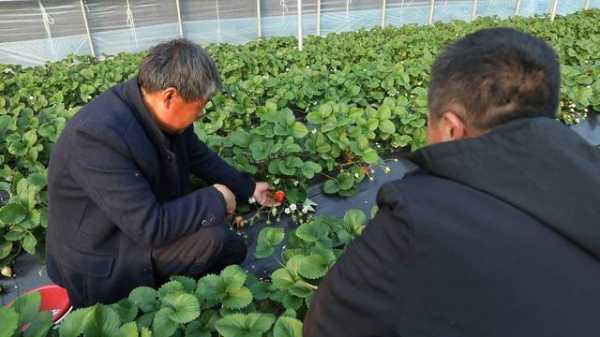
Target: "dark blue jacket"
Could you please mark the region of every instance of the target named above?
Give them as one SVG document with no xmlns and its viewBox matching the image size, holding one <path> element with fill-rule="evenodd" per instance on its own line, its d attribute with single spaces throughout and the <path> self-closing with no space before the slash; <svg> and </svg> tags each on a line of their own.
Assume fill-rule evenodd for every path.
<svg viewBox="0 0 600 337">
<path fill-rule="evenodd" d="M 362 235 L 353 241 L 323 281 L 311 302 L 304 326 L 304 337 L 423 337 L 427 336 L 452 337 L 591 337 L 599 335 L 600 271 L 600 152 L 559 122 L 544 118 L 531 118 L 508 123 L 478 138 L 433 145 L 417 151 L 411 158 L 422 168 L 406 178 L 383 185 L 378 194 L 379 213 L 367 226 Z"/>
<path fill-rule="evenodd" d="M 190 173 L 209 183 L 218 182 L 228 186 L 240 200 L 247 199 L 254 191 L 254 183 L 249 177 L 238 172 L 200 142 L 191 126 L 179 135 L 168 137 L 157 127 L 143 103 L 136 78 L 108 90 L 84 107 L 69 121 L 52 151 L 48 170 L 49 180 L 49 220 L 47 234 L 48 274 L 53 281 L 69 290 L 70 299 L 76 306 L 90 305 L 97 302 L 110 303 L 125 297 L 135 286 L 154 286 L 154 280 L 151 257 L 151 249 L 166 245 L 196 231 L 203 226 L 223 225 L 226 208 L 222 195 L 213 187 L 190 191 Z"/>
</svg>

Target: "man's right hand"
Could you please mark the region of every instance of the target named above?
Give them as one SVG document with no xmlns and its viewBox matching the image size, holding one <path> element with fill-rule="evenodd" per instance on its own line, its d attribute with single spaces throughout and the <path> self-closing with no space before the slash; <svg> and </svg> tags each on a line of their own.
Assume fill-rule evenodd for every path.
<svg viewBox="0 0 600 337">
<path fill-rule="evenodd" d="M 214 184 L 213 187 L 219 191 L 223 196 L 226 203 L 226 213 L 227 211 L 226 218 L 227 218 L 233 215 L 235 211 L 236 205 L 236 200 L 235 196 L 232 192 L 227 186 L 220 184 Z"/>
</svg>

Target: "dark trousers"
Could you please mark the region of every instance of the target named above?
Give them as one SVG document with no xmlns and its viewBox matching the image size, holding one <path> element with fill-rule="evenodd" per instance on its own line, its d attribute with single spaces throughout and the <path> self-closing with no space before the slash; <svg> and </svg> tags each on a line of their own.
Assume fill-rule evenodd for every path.
<svg viewBox="0 0 600 337">
<path fill-rule="evenodd" d="M 228 265 L 242 263 L 245 258 L 247 250 L 244 239 L 232 231 L 224 225 L 219 225 L 202 228 L 198 231 L 167 246 L 153 250 L 152 255 L 155 276 L 157 285 L 167 282 L 170 276 L 181 275 L 197 278 L 210 273 L 218 273 Z"/>
</svg>

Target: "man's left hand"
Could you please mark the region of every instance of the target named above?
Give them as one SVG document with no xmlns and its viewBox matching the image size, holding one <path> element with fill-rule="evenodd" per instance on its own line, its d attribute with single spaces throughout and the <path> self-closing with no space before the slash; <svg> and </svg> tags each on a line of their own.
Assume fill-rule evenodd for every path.
<svg viewBox="0 0 600 337">
<path fill-rule="evenodd" d="M 268 183 L 264 182 L 257 182 L 253 196 L 257 203 L 262 206 L 269 207 L 276 207 L 281 205 L 281 203 L 276 202 L 273 195 L 273 189 Z"/>
</svg>

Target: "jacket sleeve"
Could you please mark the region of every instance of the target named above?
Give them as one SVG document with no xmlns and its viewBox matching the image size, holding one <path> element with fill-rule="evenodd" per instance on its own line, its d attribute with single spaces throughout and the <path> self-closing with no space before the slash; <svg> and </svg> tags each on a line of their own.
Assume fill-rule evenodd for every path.
<svg viewBox="0 0 600 337">
<path fill-rule="evenodd" d="M 204 225 L 218 224 L 225 217 L 225 205 L 221 194 L 213 187 L 197 190 L 185 196 L 163 203 L 159 202 L 153 192 L 149 183 L 141 173 L 132 159 L 129 149 L 123 139 L 114 131 L 104 127 L 89 123 L 75 130 L 72 140 L 72 152 L 67 166 L 74 180 L 98 206 L 110 220 L 114 223 L 129 237 L 152 247 L 158 247 L 169 244 L 181 237 L 195 232 Z"/>
<path fill-rule="evenodd" d="M 228 187 L 235 194 L 238 201 L 246 201 L 254 193 L 255 183 L 251 177 L 246 174 L 240 172 L 231 166 L 210 149 L 202 142 L 198 138 L 191 127 L 188 131 L 188 147 L 189 151 L 191 172 L 199 178 L 211 183 L 219 183 Z"/>
<path fill-rule="evenodd" d="M 312 300 L 304 322 L 304 337 L 328 337 L 339 336 L 354 337 L 377 336 L 402 336 L 397 332 L 398 320 L 402 315 L 405 294 L 411 291 L 402 268 L 403 263 L 412 259 L 412 237 L 405 216 L 400 214 L 397 207 L 386 204 L 379 203 L 380 210 L 375 218 L 368 223 L 362 234 L 353 241 L 320 284 L 317 292 Z M 384 185 L 379 193 L 389 187 Z M 392 192 L 388 190 L 382 193 Z"/>
</svg>

